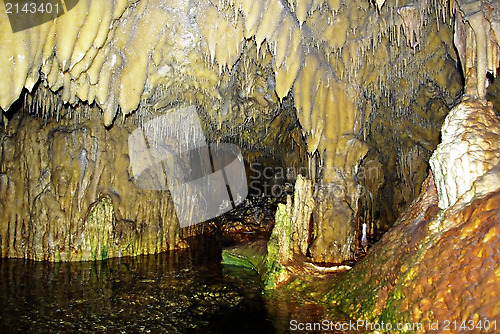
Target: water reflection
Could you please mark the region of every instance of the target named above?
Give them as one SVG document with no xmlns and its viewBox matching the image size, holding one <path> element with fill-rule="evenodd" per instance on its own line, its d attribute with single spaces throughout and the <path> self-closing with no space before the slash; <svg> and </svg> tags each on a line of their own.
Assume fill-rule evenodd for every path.
<svg viewBox="0 0 500 334">
<path fill-rule="evenodd" d="M 198 238 L 190 240 L 190 248 L 181 251 L 169 252 L 154 256 L 144 256 L 93 262 L 61 263 L 46 263 L 12 259 L 0 259 L 0 333 L 71 333 L 76 332 L 139 333 L 290 333 L 290 320 L 295 319 L 301 322 L 318 322 L 332 316 L 323 306 L 299 299 L 289 291 L 275 291 L 262 294 L 259 277 L 254 271 L 238 267 L 221 265 L 221 242 L 214 238 Z"/>
<path fill-rule="evenodd" d="M 231 268 L 232 272 L 222 271 L 219 246 L 212 240 L 206 239 L 187 250 L 178 252 L 170 252 L 155 256 L 116 259 L 98 262 L 58 263 L 43 263 L 12 259 L 0 260 L 0 332 L 64 333 L 69 332 L 95 332 L 118 333 L 124 332 L 181 333 L 253 333 L 257 332 L 272 333 L 276 331 L 266 316 L 257 276 L 252 272 Z"/>
</svg>

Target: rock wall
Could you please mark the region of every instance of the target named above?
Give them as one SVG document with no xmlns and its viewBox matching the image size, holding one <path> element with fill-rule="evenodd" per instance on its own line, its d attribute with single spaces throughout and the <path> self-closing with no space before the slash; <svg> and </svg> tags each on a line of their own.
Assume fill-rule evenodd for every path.
<svg viewBox="0 0 500 334">
<path fill-rule="evenodd" d="M 173 204 L 167 191 L 149 191 L 138 188 L 133 180 L 128 155 L 128 136 L 135 129 L 133 125 L 116 126 L 108 130 L 97 122 L 95 114 L 77 121 L 69 116 L 63 117 L 58 122 L 54 119 L 45 119 L 24 113 L 16 113 L 5 130 L 0 132 L 0 242 L 1 256 L 54 261 L 96 260 L 112 257 L 157 253 L 178 247 L 184 247 L 184 242 L 178 237 L 179 227 Z"/>
</svg>

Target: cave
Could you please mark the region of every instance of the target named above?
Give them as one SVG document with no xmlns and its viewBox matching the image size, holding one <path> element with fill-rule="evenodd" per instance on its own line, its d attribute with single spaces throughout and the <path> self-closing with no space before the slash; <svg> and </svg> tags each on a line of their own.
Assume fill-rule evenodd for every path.
<svg viewBox="0 0 500 334">
<path fill-rule="evenodd" d="M 76 331 L 198 333 L 253 332 L 496 332 L 500 322 L 500 81 L 496 78 L 500 60 L 500 2 L 491 0 L 353 0 L 169 0 L 3 0 L 0 9 L 0 330 L 4 332 Z"/>
</svg>

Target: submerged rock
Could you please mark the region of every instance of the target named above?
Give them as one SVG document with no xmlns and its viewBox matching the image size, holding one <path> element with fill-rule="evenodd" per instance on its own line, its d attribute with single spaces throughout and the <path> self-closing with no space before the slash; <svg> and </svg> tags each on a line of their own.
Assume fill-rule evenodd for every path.
<svg viewBox="0 0 500 334">
<path fill-rule="evenodd" d="M 261 239 L 261 240 L 247 242 L 228 249 L 223 250 L 222 255 L 222 263 L 226 265 L 233 265 L 247 268 L 255 270 L 260 275 L 265 275 L 266 271 L 266 261 L 267 255 L 266 240 Z"/>
</svg>

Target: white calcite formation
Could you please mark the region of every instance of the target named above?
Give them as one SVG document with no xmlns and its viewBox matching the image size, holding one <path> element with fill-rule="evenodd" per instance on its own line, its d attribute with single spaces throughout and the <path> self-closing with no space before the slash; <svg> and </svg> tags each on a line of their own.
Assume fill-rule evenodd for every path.
<svg viewBox="0 0 500 334">
<path fill-rule="evenodd" d="M 445 209 L 455 204 L 461 196 L 466 196 L 462 201 L 469 202 L 474 196 L 475 192 L 469 191 L 476 179 L 500 163 L 500 122 L 494 111 L 491 103 L 481 100 L 466 100 L 453 108 L 447 117 L 441 131 L 442 141 L 438 146 L 431 158 L 430 162 L 439 196 L 439 207 Z"/>
</svg>

